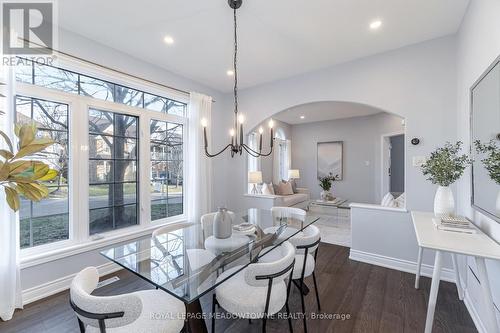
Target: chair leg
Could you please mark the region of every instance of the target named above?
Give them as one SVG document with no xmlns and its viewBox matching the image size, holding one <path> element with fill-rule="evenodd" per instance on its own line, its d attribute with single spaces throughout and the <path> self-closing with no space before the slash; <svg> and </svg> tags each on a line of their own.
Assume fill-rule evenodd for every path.
<svg viewBox="0 0 500 333">
<path fill-rule="evenodd" d="M 307 333 L 307 326 L 306 319 L 305 304 L 304 295 L 302 292 L 302 287 L 304 284 L 303 278 L 302 280 L 301 278 L 300 284 L 301 288 L 300 286 L 301 291 L 300 293 L 301 299 L 302 311 L 303 317 L 304 333 Z"/>
<path fill-rule="evenodd" d="M 264 314 L 263 318 L 263 322 L 262 331 L 264 333 L 266 333 L 266 326 L 267 318 L 267 314 Z"/>
<path fill-rule="evenodd" d="M 215 314 L 216 296 L 214 292 L 212 300 L 212 310 L 211 327 L 211 332 L 214 333 L 215 333 Z"/>
<path fill-rule="evenodd" d="M 318 308 L 318 310 L 321 310 L 319 295 L 317 283 L 315 275 L 315 273 L 313 270 L 312 277 L 313 275 L 313 280 L 315 289 L 316 297 Z"/>
<path fill-rule="evenodd" d="M 292 322 L 289 308 L 288 301 L 288 299 L 285 305 L 286 307 L 286 313 L 288 318 L 286 319 L 288 319 L 289 329 L 290 333 L 293 333 Z"/>
<path fill-rule="evenodd" d="M 81 319 L 77 317 L 80 331 L 80 333 L 85 333 L 85 327 L 84 323 L 80 320 Z"/>
</svg>

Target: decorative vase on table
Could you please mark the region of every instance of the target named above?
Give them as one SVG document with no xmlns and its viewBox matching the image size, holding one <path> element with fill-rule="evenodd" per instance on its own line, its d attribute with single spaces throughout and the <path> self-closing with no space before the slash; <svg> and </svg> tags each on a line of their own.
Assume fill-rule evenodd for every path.
<svg viewBox="0 0 500 333">
<path fill-rule="evenodd" d="M 331 195 L 330 191 L 323 190 L 322 192 L 321 190 L 320 196 L 321 200 L 326 201 L 327 201 L 332 197 L 332 193 Z"/>
<path fill-rule="evenodd" d="M 453 193 L 449 186 L 439 186 L 436 192 L 434 202 L 434 213 L 436 217 L 453 216 L 455 212 L 455 203 Z"/>
<path fill-rule="evenodd" d="M 220 239 L 226 239 L 232 236 L 232 221 L 231 217 L 226 208 L 219 208 L 217 213 L 215 215 L 213 225 L 213 234 L 215 238 Z"/>
</svg>

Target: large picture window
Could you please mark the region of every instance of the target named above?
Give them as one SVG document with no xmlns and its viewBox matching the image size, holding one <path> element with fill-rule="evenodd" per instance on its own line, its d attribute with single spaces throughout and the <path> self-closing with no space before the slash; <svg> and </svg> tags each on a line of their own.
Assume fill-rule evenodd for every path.
<svg viewBox="0 0 500 333">
<path fill-rule="evenodd" d="M 49 189 L 49 196 L 39 202 L 32 202 L 21 196 L 20 221 L 20 247 L 25 248 L 45 244 L 69 238 L 68 170 L 69 161 L 68 142 L 68 116 L 69 108 L 66 104 L 29 97 L 17 96 L 15 102 L 17 123 L 35 123 L 38 128 L 38 136 L 50 138 L 56 143 L 40 153 L 25 157 L 25 159 L 41 161 L 47 164 L 52 168 L 58 170 L 59 174 L 55 179 L 44 183 Z"/>
<path fill-rule="evenodd" d="M 105 111 L 89 109 L 89 183 L 90 235 L 137 224 L 138 220 L 138 123 L 137 117 Z"/>
<path fill-rule="evenodd" d="M 152 120 L 150 125 L 151 145 L 151 219 L 156 220 L 164 218 L 183 214 L 183 125 L 156 120 Z"/>
<path fill-rule="evenodd" d="M 20 241 L 23 256 L 36 256 L 42 253 L 52 253 L 64 247 L 88 243 L 98 235 L 103 238 L 114 237 L 113 231 L 120 230 L 120 234 L 133 234 L 151 228 L 152 220 L 159 224 L 173 222 L 184 218 L 184 155 L 185 146 L 184 133 L 188 96 L 184 93 L 128 75 L 91 65 L 62 55 L 58 62 L 62 67 L 53 66 L 20 58 L 15 68 L 16 82 L 15 89 L 16 123 L 35 123 L 39 130 L 37 135 L 52 138 L 55 143 L 40 153 L 25 158 L 42 161 L 59 172 L 58 177 L 44 184 L 49 188 L 50 195 L 39 202 L 32 202 L 21 196 L 20 219 Z"/>
</svg>

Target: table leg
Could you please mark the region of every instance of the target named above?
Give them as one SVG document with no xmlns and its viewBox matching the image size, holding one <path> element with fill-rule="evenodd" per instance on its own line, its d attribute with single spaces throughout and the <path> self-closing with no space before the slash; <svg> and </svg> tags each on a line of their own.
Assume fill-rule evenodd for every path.
<svg viewBox="0 0 500 333">
<path fill-rule="evenodd" d="M 457 255 L 454 253 L 451 254 L 455 273 L 456 284 L 458 295 L 460 300 L 463 300 L 464 298 L 464 293 L 461 282 L 460 277 L 458 266 Z"/>
<path fill-rule="evenodd" d="M 440 280 L 441 267 L 442 255 L 441 251 L 436 251 L 432 280 L 428 306 L 425 327 L 425 333 L 431 333 L 432 331 L 433 322 L 438 292 Z"/>
<path fill-rule="evenodd" d="M 419 289 L 419 283 L 421 270 L 422 258 L 423 252 L 423 248 L 421 247 L 419 247 L 417 262 L 416 274 L 415 281 L 415 289 Z"/>
<path fill-rule="evenodd" d="M 203 310 L 200 303 L 199 299 L 189 304 L 186 304 L 186 313 L 188 320 L 189 332 L 196 333 L 208 333 L 208 330 L 205 321 L 203 317 Z"/>
<path fill-rule="evenodd" d="M 499 333 L 500 332 L 497 320 L 496 319 L 495 310 L 490 287 L 487 271 L 484 258 L 475 257 L 475 258 L 479 276 L 482 294 L 483 301 L 485 305 L 486 313 L 487 324 L 486 330 L 489 332 Z"/>
</svg>

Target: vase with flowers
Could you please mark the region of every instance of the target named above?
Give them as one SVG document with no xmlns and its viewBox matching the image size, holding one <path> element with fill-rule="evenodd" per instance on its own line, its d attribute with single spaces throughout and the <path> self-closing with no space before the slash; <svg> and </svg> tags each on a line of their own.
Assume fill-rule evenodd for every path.
<svg viewBox="0 0 500 333">
<path fill-rule="evenodd" d="M 435 150 L 421 167 L 423 174 L 429 177 L 426 179 L 439 186 L 434 197 L 434 212 L 437 217 L 448 216 L 453 216 L 455 212 L 455 201 L 450 186 L 455 182 L 463 175 L 465 168 L 471 164 L 472 160 L 468 154 L 459 154 L 463 143 L 459 141 L 453 144 L 448 142 L 443 146 Z"/>
<path fill-rule="evenodd" d="M 321 200 L 327 201 L 332 200 L 333 200 L 333 196 L 331 192 L 330 191 L 332 187 L 332 183 L 338 179 L 338 175 L 334 176 L 331 172 L 326 176 L 318 178 L 320 182 L 319 185 L 321 187 L 322 191 L 320 194 Z"/>
</svg>

